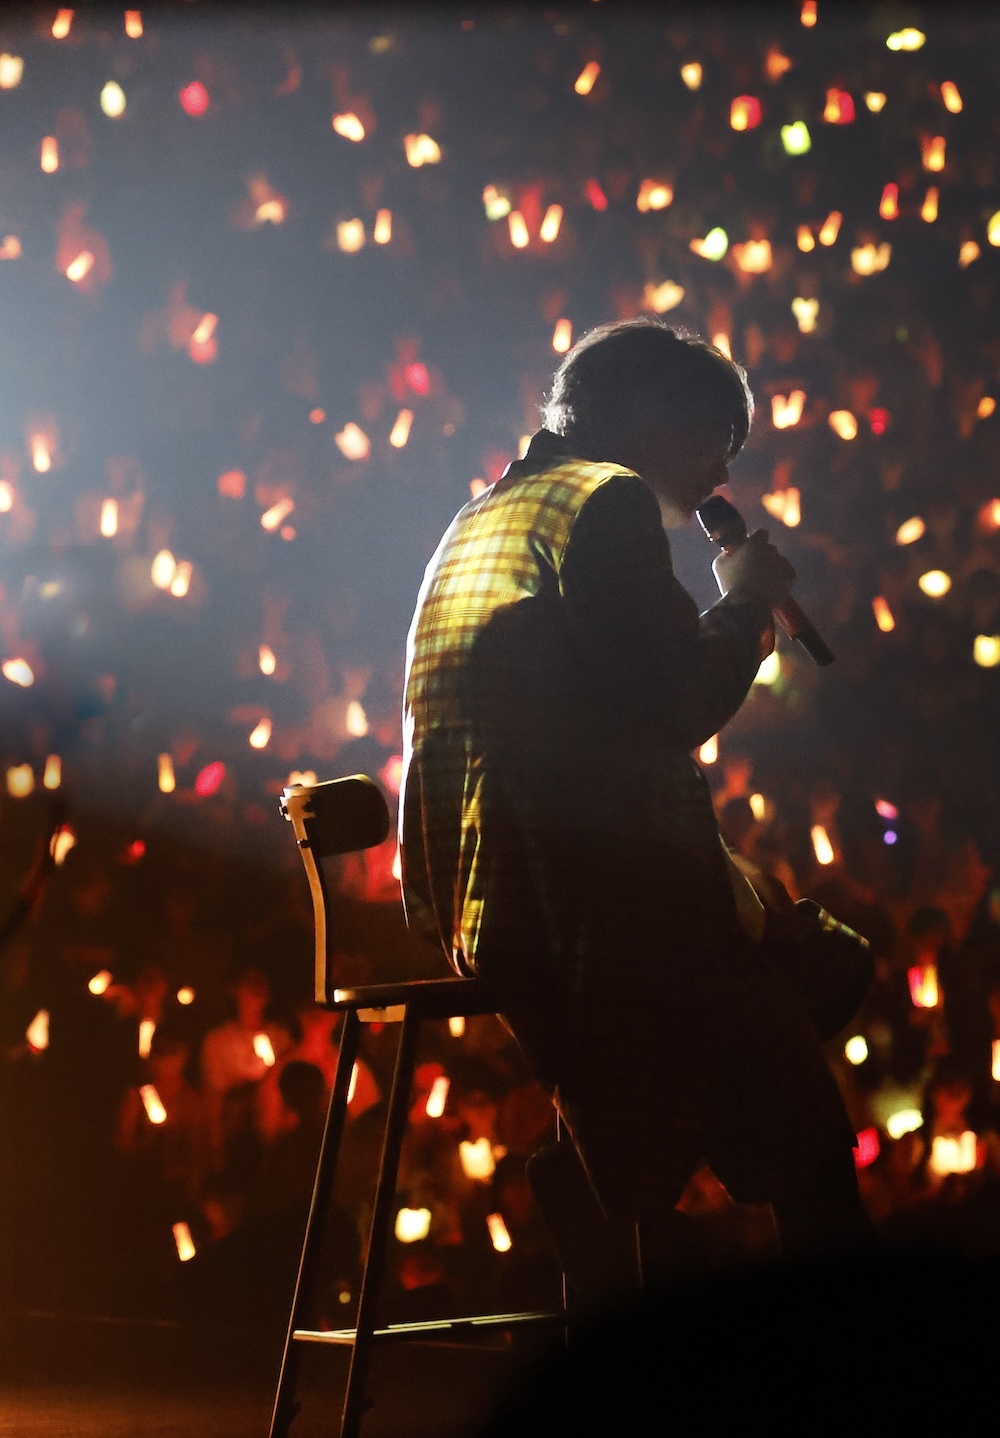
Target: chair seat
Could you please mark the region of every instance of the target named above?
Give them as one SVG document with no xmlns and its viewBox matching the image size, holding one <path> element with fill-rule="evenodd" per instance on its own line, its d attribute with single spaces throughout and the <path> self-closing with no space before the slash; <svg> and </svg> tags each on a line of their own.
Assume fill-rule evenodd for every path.
<svg viewBox="0 0 1000 1438">
<path fill-rule="evenodd" d="M 567 1312 L 531 1311 L 527 1312 L 482 1315 L 390 1324 L 371 1333 L 371 1339 L 378 1343 L 410 1339 L 422 1342 L 432 1341 L 438 1334 L 447 1346 L 467 1345 L 463 1342 L 500 1329 L 505 1335 L 518 1328 L 566 1328 L 569 1320 Z M 295 1329 L 292 1336 L 296 1342 L 350 1347 L 356 1343 L 356 1329 L 331 1330 Z M 509 1351 L 509 1341 L 502 1344 L 502 1351 Z"/>
<path fill-rule="evenodd" d="M 334 992 L 334 1002 L 328 1006 L 336 1010 L 387 1010 L 404 1006 L 428 1019 L 474 1016 L 497 1013 L 496 1001 L 481 982 L 474 978 L 446 978 L 438 980 L 426 980 L 337 988 Z"/>
</svg>

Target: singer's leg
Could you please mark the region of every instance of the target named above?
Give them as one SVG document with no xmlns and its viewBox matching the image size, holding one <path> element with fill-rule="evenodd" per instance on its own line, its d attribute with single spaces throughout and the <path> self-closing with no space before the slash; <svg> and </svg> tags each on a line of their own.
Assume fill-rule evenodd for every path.
<svg viewBox="0 0 1000 1438">
<path fill-rule="evenodd" d="M 609 1219 L 603 1211 L 572 1142 L 565 1136 L 561 1142 L 543 1148 L 529 1159 L 525 1173 L 560 1264 L 576 1302 L 591 1309 L 636 1299 L 639 1292 L 639 1275 L 634 1221 Z"/>
<path fill-rule="evenodd" d="M 871 1246 L 875 1232 L 860 1196 L 852 1153 L 842 1142 L 835 1142 L 814 1160 L 793 1172 L 780 1186 L 771 1201 L 783 1253 L 790 1258 L 806 1258 L 838 1253 L 848 1254 Z"/>
</svg>

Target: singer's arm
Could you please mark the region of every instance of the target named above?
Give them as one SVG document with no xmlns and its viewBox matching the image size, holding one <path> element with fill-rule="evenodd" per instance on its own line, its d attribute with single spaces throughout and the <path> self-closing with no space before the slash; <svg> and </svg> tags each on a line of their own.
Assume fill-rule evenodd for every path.
<svg viewBox="0 0 1000 1438">
<path fill-rule="evenodd" d="M 676 579 L 656 498 L 640 479 L 624 475 L 608 481 L 587 501 L 577 520 L 560 569 L 560 589 L 577 660 L 597 700 L 664 726 L 672 739 L 686 749 L 694 749 L 719 730 L 739 710 L 761 661 L 773 647 L 773 625 L 767 604 L 750 592 L 733 590 L 699 617 L 694 601 Z"/>
</svg>

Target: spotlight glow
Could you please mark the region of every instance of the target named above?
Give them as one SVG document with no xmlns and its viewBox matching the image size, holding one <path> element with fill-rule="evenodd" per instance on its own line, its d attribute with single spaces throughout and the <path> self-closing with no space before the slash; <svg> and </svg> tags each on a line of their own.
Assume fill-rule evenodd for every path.
<svg viewBox="0 0 1000 1438">
<path fill-rule="evenodd" d="M 937 968 L 932 962 L 926 964 L 912 966 L 906 971 L 911 998 L 914 1008 L 931 1009 L 938 1007 L 940 996 Z"/>
<path fill-rule="evenodd" d="M 585 96 L 590 94 L 600 74 L 601 66 L 597 61 L 589 61 L 574 82 L 574 90 L 578 95 Z"/>
<path fill-rule="evenodd" d="M 572 344 L 572 322 L 564 317 L 557 321 L 552 340 L 552 348 L 556 353 L 565 354 L 570 348 Z"/>
<path fill-rule="evenodd" d="M 494 221 L 508 217 L 513 206 L 508 196 L 500 191 L 493 184 L 488 184 L 484 187 L 482 198 L 487 219 Z"/>
<path fill-rule="evenodd" d="M 783 147 L 788 155 L 797 156 L 807 153 L 811 148 L 811 138 L 808 127 L 803 121 L 797 121 L 782 126 L 780 132 Z"/>
<path fill-rule="evenodd" d="M 196 1253 L 196 1248 L 187 1222 L 177 1222 L 172 1225 L 172 1231 L 179 1260 L 184 1263 L 194 1257 Z"/>
<path fill-rule="evenodd" d="M 921 138 L 921 148 L 922 162 L 925 169 L 932 172 L 939 172 L 945 168 L 946 158 L 946 139 L 942 136 L 927 136 Z"/>
<path fill-rule="evenodd" d="M 818 233 L 819 242 L 823 245 L 828 247 L 834 244 L 839 234 L 843 218 L 841 212 L 832 211 L 825 220 Z"/>
<path fill-rule="evenodd" d="M 856 438 L 858 431 L 858 425 L 857 420 L 851 411 L 844 410 L 836 410 L 829 413 L 828 420 L 831 429 L 844 441 L 850 441 Z"/>
<path fill-rule="evenodd" d="M 924 1120 L 921 1111 L 915 1108 L 904 1108 L 893 1113 L 887 1118 L 885 1126 L 888 1136 L 894 1140 L 902 1138 L 905 1134 L 916 1131 L 923 1126 Z"/>
<path fill-rule="evenodd" d="M 24 62 L 22 57 L 5 52 L 0 55 L 0 89 L 13 89 L 19 85 L 23 76 Z"/>
<path fill-rule="evenodd" d="M 919 577 L 918 584 L 923 593 L 931 598 L 941 598 L 949 592 L 952 586 L 952 581 L 949 575 L 944 571 L 935 569 L 926 572 Z"/>
<path fill-rule="evenodd" d="M 204 85 L 198 81 L 193 81 L 179 91 L 178 98 L 184 112 L 192 117 L 198 117 L 205 113 L 210 103 L 209 95 Z"/>
<path fill-rule="evenodd" d="M 526 248 L 531 240 L 524 217 L 519 210 L 511 210 L 508 216 L 508 224 L 510 240 L 514 247 L 520 249 Z"/>
<path fill-rule="evenodd" d="M 869 1054 L 868 1045 L 863 1035 L 855 1035 L 847 1040 L 844 1052 L 848 1062 L 856 1066 L 865 1062 Z"/>
<path fill-rule="evenodd" d="M 263 716 L 250 735 L 248 741 L 251 747 L 259 750 L 266 748 L 270 740 L 272 732 L 272 724 L 270 719 Z"/>
<path fill-rule="evenodd" d="M 698 753 L 698 759 L 701 764 L 709 765 L 715 763 L 718 759 L 719 752 L 718 739 L 718 735 L 714 735 L 700 746 Z"/>
<path fill-rule="evenodd" d="M 892 255 L 892 246 L 887 242 L 883 242 L 878 245 L 870 242 L 851 249 L 851 260 L 852 268 L 857 274 L 865 276 L 879 272 L 887 268 Z"/>
<path fill-rule="evenodd" d="M 335 132 L 344 138 L 356 143 L 364 140 L 366 132 L 363 124 L 359 117 L 351 111 L 340 114 L 335 114 L 332 118 L 332 127 Z"/>
<path fill-rule="evenodd" d="M 487 1224 L 493 1248 L 498 1252 L 508 1252 L 512 1246 L 512 1241 L 503 1217 L 500 1213 L 491 1213 L 487 1218 Z"/>
<path fill-rule="evenodd" d="M 972 1131 L 967 1130 L 958 1136 L 937 1135 L 933 1138 L 929 1166 L 934 1175 L 942 1176 L 972 1172 L 977 1166 L 978 1150 L 977 1135 Z"/>
<path fill-rule="evenodd" d="M 920 49 L 926 41 L 926 35 L 914 27 L 906 27 L 900 31 L 891 33 L 886 40 L 886 46 L 890 51 L 899 52 L 913 52 Z"/>
<path fill-rule="evenodd" d="M 126 96 L 120 85 L 114 81 L 107 81 L 100 93 L 100 105 L 103 112 L 110 118 L 118 118 L 123 114 L 126 108 Z"/>
<path fill-rule="evenodd" d="M 798 424 L 801 419 L 806 398 L 805 392 L 799 390 L 793 390 L 786 396 L 779 394 L 772 395 L 772 423 L 777 430 L 792 427 Z"/>
<path fill-rule="evenodd" d="M 21 687 L 29 687 L 33 685 L 35 677 L 32 669 L 27 660 L 20 657 L 3 661 L 0 667 L 4 677 L 12 683 Z"/>
<path fill-rule="evenodd" d="M 408 409 L 400 409 L 389 436 L 389 444 L 395 448 L 404 448 L 409 438 L 413 419 L 413 412 Z"/>
<path fill-rule="evenodd" d="M 348 422 L 340 432 L 335 435 L 335 443 L 347 460 L 360 461 L 367 459 L 370 453 L 370 443 L 367 436 L 355 422 Z"/>
<path fill-rule="evenodd" d="M 781 667 L 780 658 L 776 648 L 771 654 L 762 661 L 753 680 L 753 684 L 768 687 L 774 684 L 781 674 Z"/>
<path fill-rule="evenodd" d="M 878 629 L 884 633 L 892 632 L 895 628 L 895 620 L 888 603 L 883 596 L 875 596 L 872 601 L 873 612 Z"/>
<path fill-rule="evenodd" d="M 665 313 L 674 308 L 682 302 L 685 292 L 683 287 L 668 279 L 658 286 L 647 284 L 644 291 L 643 300 L 643 307 L 659 314 Z"/>
<path fill-rule="evenodd" d="M 476 1141 L 464 1140 L 459 1143 L 459 1154 L 462 1170 L 467 1178 L 484 1181 L 492 1177 L 496 1166 L 492 1145 L 487 1137 L 482 1137 Z"/>
<path fill-rule="evenodd" d="M 729 243 L 726 231 L 720 227 L 715 227 L 708 232 L 704 238 L 695 238 L 690 241 L 690 249 L 702 258 L 712 261 L 719 261 L 724 257 L 728 249 Z"/>
<path fill-rule="evenodd" d="M 258 1032 L 253 1037 L 253 1048 L 255 1056 L 267 1067 L 273 1067 L 276 1061 L 274 1050 L 269 1036 L 264 1032 Z"/>
<path fill-rule="evenodd" d="M 394 1226 L 394 1235 L 400 1243 L 409 1243 L 421 1241 L 429 1235 L 432 1215 L 431 1210 L 426 1208 L 414 1209 L 403 1207 L 398 1210 Z"/>
<path fill-rule="evenodd" d="M 810 832 L 814 853 L 818 863 L 823 866 L 827 866 L 833 863 L 835 859 L 835 851 L 824 826 L 817 824 L 811 827 Z"/>
<path fill-rule="evenodd" d="M 147 1117 L 152 1124 L 157 1125 L 163 1124 L 167 1118 L 167 1112 L 154 1085 L 150 1083 L 142 1085 L 139 1091 Z"/>
<path fill-rule="evenodd" d="M 646 179 L 641 182 L 636 204 L 639 212 L 646 212 L 664 209 L 672 203 L 674 195 L 672 187 L 668 183 Z"/>
<path fill-rule="evenodd" d="M 404 148 L 407 161 L 410 166 L 417 168 L 427 164 L 435 164 L 440 162 L 442 155 L 439 145 L 427 134 L 409 134 L 404 137 Z"/>
<path fill-rule="evenodd" d="M 45 1050 L 49 1043 L 49 1012 L 43 1009 L 37 1012 L 25 1032 L 26 1039 L 33 1052 L 40 1052 Z"/>
<path fill-rule="evenodd" d="M 439 1075 L 434 1081 L 425 1105 L 425 1115 L 430 1118 L 440 1118 L 444 1114 L 449 1088 L 449 1078 L 444 1075 Z"/>
<path fill-rule="evenodd" d="M 919 516 L 914 516 L 900 524 L 896 532 L 895 540 L 898 545 L 905 546 L 917 541 L 924 536 L 926 526 L 924 520 Z"/>
<path fill-rule="evenodd" d="M 557 238 L 559 234 L 563 217 L 563 207 L 557 204 L 552 204 L 547 208 L 539 230 L 539 237 L 545 243 L 553 243 Z"/>
<path fill-rule="evenodd" d="M 975 636 L 973 647 L 973 660 L 978 667 L 991 668 L 1000 665 L 1000 635 L 990 635 L 980 634 Z"/>
<path fill-rule="evenodd" d="M 730 126 L 735 131 L 744 131 L 755 128 L 760 124 L 762 116 L 762 109 L 760 101 L 755 97 L 747 95 L 737 96 L 732 102 L 730 109 Z"/>
<path fill-rule="evenodd" d="M 813 298 L 795 297 L 791 303 L 791 309 L 801 333 L 811 333 L 815 331 L 820 306 L 819 301 Z"/>
</svg>

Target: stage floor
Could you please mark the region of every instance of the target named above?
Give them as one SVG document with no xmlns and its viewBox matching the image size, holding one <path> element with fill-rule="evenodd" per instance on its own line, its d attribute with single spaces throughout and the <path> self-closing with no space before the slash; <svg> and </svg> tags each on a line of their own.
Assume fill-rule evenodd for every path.
<svg viewBox="0 0 1000 1438">
<path fill-rule="evenodd" d="M 48 1315 L 25 1315 L 5 1318 L 0 1326 L 0 1434 L 5 1438 L 267 1438 L 283 1335 L 265 1330 L 122 1322 Z M 490 1350 L 398 1345 L 375 1356 L 371 1388 L 376 1400 L 364 1426 L 364 1438 L 474 1438 L 499 1394 L 518 1372 L 523 1356 Z M 303 1406 L 292 1428 L 293 1438 L 328 1438 L 336 1431 L 347 1368 L 347 1352 L 309 1346 L 304 1355 L 300 1394 Z"/>
<path fill-rule="evenodd" d="M 376 1404 L 365 1420 L 363 1438 L 548 1438 L 567 1432 L 583 1438 L 649 1432 L 649 1409 L 701 1432 L 854 1431 L 860 1422 L 865 1432 L 929 1431 L 974 1432 L 994 1400 L 996 1325 L 991 1318 L 1000 1281 L 1000 1256 L 972 1258 L 948 1249 L 873 1248 L 808 1264 L 775 1264 L 672 1285 L 633 1307 L 581 1317 L 568 1348 L 538 1334 L 512 1350 L 397 1343 L 376 1353 L 370 1389 Z M 266 1438 L 283 1337 L 281 1328 L 105 1320 L 25 1314 L 0 1319 L 0 1438 Z M 290 1438 L 331 1438 L 337 1431 L 348 1356 L 344 1350 L 311 1344 L 303 1350 L 301 1410 Z M 932 1333 L 927 1384 L 913 1363 Z"/>
</svg>

